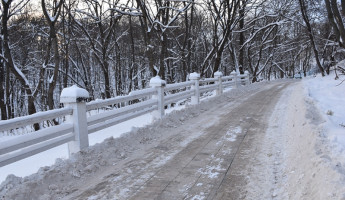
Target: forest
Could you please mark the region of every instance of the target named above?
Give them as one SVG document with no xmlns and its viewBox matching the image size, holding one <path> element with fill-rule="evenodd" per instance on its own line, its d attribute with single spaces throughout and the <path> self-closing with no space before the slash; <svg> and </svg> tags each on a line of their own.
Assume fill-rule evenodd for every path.
<svg viewBox="0 0 345 200">
<path fill-rule="evenodd" d="M 319 73 L 324 76 L 329 74 L 330 69 L 337 69 L 339 73 L 344 73 L 344 69 L 334 64 L 344 59 L 345 31 L 343 20 L 345 19 L 345 1 L 328 0 L 155 0 L 1 0 L 0 14 L 1 18 L 0 57 L 0 105 L 1 121 L 59 107 L 59 97 L 62 89 L 74 85 L 84 88 L 90 93 L 91 99 L 104 99 L 128 94 L 132 91 L 148 87 L 149 79 L 158 75 L 168 83 L 175 83 L 188 80 L 189 73 L 198 72 L 205 78 L 212 77 L 217 70 L 228 76 L 233 70 L 241 74 L 249 70 L 252 83 L 261 81 L 295 77 L 296 73 L 302 76 Z"/>
</svg>

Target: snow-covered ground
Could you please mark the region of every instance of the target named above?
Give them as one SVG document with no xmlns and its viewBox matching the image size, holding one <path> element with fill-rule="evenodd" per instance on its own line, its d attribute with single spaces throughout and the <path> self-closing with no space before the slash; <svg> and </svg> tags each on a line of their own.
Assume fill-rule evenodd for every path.
<svg viewBox="0 0 345 200">
<path fill-rule="evenodd" d="M 340 76 L 340 80 L 334 80 L 334 74 L 324 77 L 308 77 L 285 90 L 271 117 L 271 122 L 268 128 L 264 142 L 260 144 L 262 148 L 255 159 L 259 161 L 258 165 L 249 166 L 252 173 L 247 176 L 251 179 L 246 189 L 251 189 L 247 197 L 251 199 L 266 197 L 270 199 L 303 199 L 314 198 L 338 199 L 345 198 L 345 193 L 341 196 L 344 187 L 345 173 L 345 82 L 340 84 L 341 80 L 345 79 L 345 76 Z M 174 112 L 169 116 L 164 124 L 156 122 L 157 127 L 150 125 L 142 129 L 132 128 L 133 124 L 140 127 L 150 124 L 152 120 L 151 115 L 145 115 L 135 119 L 91 135 L 90 141 L 94 146 L 87 151 L 76 155 L 70 161 L 58 159 L 53 167 L 43 167 L 54 163 L 57 157 L 67 158 L 67 147 L 63 146 L 47 151 L 44 156 L 39 154 L 0 169 L 0 182 L 4 180 L 8 174 L 14 173 L 15 176 L 9 176 L 5 182 L 0 186 L 0 193 L 12 188 L 18 183 L 40 181 L 44 175 L 49 177 L 43 180 L 58 179 L 80 178 L 84 173 L 91 174 L 101 166 L 113 163 L 126 157 L 127 153 L 136 150 L 136 144 L 142 144 L 154 140 L 161 136 L 153 134 L 157 128 L 176 127 L 186 119 L 201 111 L 218 105 L 211 100 L 194 110 L 189 108 L 183 112 Z M 132 131 L 118 140 L 108 139 L 100 145 L 96 144 L 100 142 L 109 137 L 119 137 L 122 133 Z M 49 190 L 57 190 L 53 180 L 49 183 Z M 74 161 L 79 159 L 84 161 L 80 163 L 89 163 L 86 168 Z M 32 175 L 23 179 L 16 176 L 23 177 L 35 172 L 40 168 L 36 175 Z M 71 176 L 59 177 L 55 174 L 71 174 Z M 63 194 L 65 188 L 59 188 Z M 113 130 L 117 130 L 115 135 Z"/>
<path fill-rule="evenodd" d="M 319 75 L 314 78 L 312 77 L 304 80 L 303 82 L 310 100 L 315 102 L 318 108 L 321 112 L 326 122 L 324 125 L 325 133 L 327 137 L 334 145 L 333 150 L 339 153 L 343 153 L 344 158 L 345 156 L 345 96 L 345 82 L 341 83 L 345 78 L 345 75 L 340 76 L 339 80 L 335 80 L 335 74 L 332 72 L 330 76 L 322 77 Z"/>
<path fill-rule="evenodd" d="M 73 155 L 71 159 L 56 159 L 55 164 L 53 165 L 44 164 L 35 174 L 29 173 L 30 175 L 24 177 L 19 175 L 11 175 L 7 176 L 6 180 L 0 184 L 0 199 L 7 199 L 2 197 L 8 191 L 14 192 L 18 199 L 27 199 L 24 195 L 30 193 L 32 187 L 41 190 L 31 194 L 38 197 L 34 199 L 50 199 L 43 194 L 50 191 L 64 196 L 66 192 L 69 192 L 75 180 L 81 180 L 85 177 L 91 176 L 102 167 L 111 165 L 125 159 L 134 152 L 138 151 L 138 148 L 144 148 L 154 142 L 158 142 L 163 139 L 169 136 L 160 134 L 165 130 L 171 128 L 176 128 L 183 124 L 188 119 L 193 118 L 201 113 L 219 106 L 219 103 L 229 101 L 229 98 L 225 96 L 217 97 L 217 101 L 212 98 L 215 93 L 211 92 L 204 97 L 200 105 L 194 106 L 189 105 L 177 107 L 177 109 L 184 109 L 179 111 L 174 108 L 167 109 L 167 113 L 172 112 L 162 120 L 156 121 L 152 124 L 150 123 L 142 128 L 129 128 L 129 132 L 115 139 L 112 137 L 106 139 L 100 144 L 95 144 L 88 149 L 79 153 Z M 231 100 L 257 92 L 261 84 L 254 84 L 241 90 L 226 90 L 232 95 Z M 142 119 L 137 119 L 127 124 L 131 127 L 139 121 L 146 121 Z M 44 188 L 37 188 L 35 183 L 43 183 Z M 36 160 L 41 164 L 47 162 L 44 160 Z M 25 170 L 25 165 L 20 167 L 20 170 Z M 113 126 L 112 130 L 121 131 Z M 56 155 L 56 151 L 52 153 L 52 157 Z M 65 185 L 61 186 L 62 181 Z M 29 166 L 33 163 L 27 163 Z M 188 135 L 193 138 L 193 135 Z M 90 136 L 97 134 L 95 133 Z"/>
<path fill-rule="evenodd" d="M 256 145 L 253 157 L 248 160 L 248 165 L 244 168 L 243 173 L 247 174 L 246 199 L 345 199 L 345 127 L 342 126 L 345 122 L 345 83 L 340 84 L 345 76 L 340 77 L 340 80 L 334 80 L 335 74 L 324 77 L 319 76 L 304 78 L 301 82 L 297 82 L 292 86 L 285 89 L 273 112 L 266 132 L 263 139 L 257 138 L 255 144 Z"/>
<path fill-rule="evenodd" d="M 19 177 L 23 177 L 35 173 L 42 167 L 53 165 L 58 158 L 63 159 L 68 159 L 68 149 L 67 144 L 64 144 L 27 158 L 8 165 L 0 168 L 0 183 L 5 180 L 8 175 L 12 174 Z M 133 128 L 137 128 L 142 127 L 152 122 L 152 118 L 151 114 L 146 114 L 105 129 L 101 130 L 89 135 L 89 139 L 90 145 L 94 145 L 102 142 L 107 138 L 112 137 L 116 138 L 120 136 L 124 133 L 131 131 Z M 20 137 L 20 135 L 8 136 L 0 135 L 0 140 L 4 141 Z"/>
<path fill-rule="evenodd" d="M 68 149 L 67 144 L 59 146 L 35 155 L 0 168 L 0 183 L 5 180 L 8 175 L 12 174 L 19 177 L 23 177 L 35 173 L 42 167 L 53 165 L 58 158 L 63 159 L 68 159 Z M 120 137 L 123 134 L 129 132 L 134 129 L 143 127 L 153 122 L 153 116 L 149 113 L 124 122 L 118 124 L 114 126 L 101 130 L 89 135 L 89 142 L 91 146 L 102 142 L 106 139 L 111 137 L 116 138 Z M 13 139 L 21 135 L 14 135 L 8 136 L 4 135 L 0 135 L 0 140 L 4 141 Z M 166 113 L 169 113 L 175 110 L 179 110 L 184 108 L 186 106 L 182 105 L 182 106 L 173 107 L 166 110 Z"/>
<path fill-rule="evenodd" d="M 57 159 L 68 159 L 68 150 L 67 143 L 27 158 L 8 165 L 0 168 L 0 183 L 4 181 L 8 175 L 12 174 L 18 177 L 25 177 L 37 172 L 41 167 L 50 166 L 54 164 Z M 153 123 L 153 116 L 149 113 L 118 124 L 105 129 L 101 130 L 89 135 L 89 140 L 90 146 L 103 142 L 105 139 L 113 137 L 114 138 L 118 138 L 123 134 L 147 125 Z M 176 105 L 178 106 L 170 107 L 164 111 L 168 114 L 174 111 L 180 110 L 185 108 L 184 102 L 177 102 Z M 0 141 L 12 140 L 22 135 L 6 135 L 0 133 Z M 215 96 L 215 92 L 208 92 L 210 93 L 205 93 L 201 100 L 204 101 L 211 98 Z M 232 90 L 230 88 L 225 88 L 224 92 Z"/>
</svg>

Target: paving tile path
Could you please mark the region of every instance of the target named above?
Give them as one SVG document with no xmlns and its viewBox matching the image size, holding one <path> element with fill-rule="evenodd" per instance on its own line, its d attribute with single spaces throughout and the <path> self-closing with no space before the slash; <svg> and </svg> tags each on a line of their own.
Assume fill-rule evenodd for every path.
<svg viewBox="0 0 345 200">
<path fill-rule="evenodd" d="M 245 199 L 246 192 L 245 187 L 247 180 L 246 175 L 242 169 L 247 165 L 256 165 L 247 161 L 257 147 L 256 143 L 260 141 L 267 128 L 269 118 L 284 89 L 289 86 L 290 82 L 276 82 L 271 84 L 264 85 L 262 89 L 240 99 L 233 99 L 229 96 L 228 101 L 220 102 L 217 107 L 186 121 L 184 125 L 167 130 L 174 133 L 167 138 L 142 150 L 131 157 L 118 163 L 111 168 L 105 170 L 95 178 L 78 187 L 75 192 L 64 199 L 131 199 L 146 200 L 159 199 L 163 200 L 190 199 Z"/>
</svg>

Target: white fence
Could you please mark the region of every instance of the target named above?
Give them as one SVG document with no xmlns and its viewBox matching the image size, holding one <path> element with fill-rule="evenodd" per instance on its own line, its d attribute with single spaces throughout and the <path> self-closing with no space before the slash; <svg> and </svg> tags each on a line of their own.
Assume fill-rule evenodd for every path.
<svg viewBox="0 0 345 200">
<path fill-rule="evenodd" d="M 200 102 L 200 94 L 210 91 L 216 90 L 219 96 L 223 91 L 223 87 L 231 86 L 235 88 L 241 85 L 250 83 L 248 71 L 243 75 L 238 75 L 234 72 L 229 76 L 222 76 L 222 72 L 216 72 L 215 77 L 201 80 L 199 74 L 195 73 L 190 74 L 190 81 L 166 85 L 159 77 L 155 77 L 150 80 L 150 88 L 131 92 L 128 96 L 123 96 L 110 99 L 93 101 L 88 103 L 86 101 L 89 95 L 86 90 L 73 86 L 69 88 L 65 88 L 61 93 L 60 102 L 64 104 L 64 108 L 47 111 L 27 116 L 15 118 L 10 120 L 0 121 L 0 132 L 3 132 L 61 117 L 65 117 L 66 121 L 59 125 L 46 128 L 4 142 L 0 142 L 0 167 L 1 167 L 41 152 L 63 144 L 68 142 L 69 153 L 72 154 L 88 147 L 89 146 L 88 135 L 97 131 L 150 112 L 153 112 L 154 117 L 159 119 L 165 115 L 165 106 L 178 101 L 191 98 L 191 104 L 195 105 Z M 87 117 L 87 112 L 99 109 L 109 107 L 114 109 Z M 120 108 L 114 108 L 118 105 L 123 105 L 127 105 Z"/>
</svg>

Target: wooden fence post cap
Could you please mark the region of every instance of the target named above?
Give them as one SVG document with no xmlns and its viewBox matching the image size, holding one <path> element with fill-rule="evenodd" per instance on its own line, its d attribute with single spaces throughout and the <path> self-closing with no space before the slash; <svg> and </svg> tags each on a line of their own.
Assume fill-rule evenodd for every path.
<svg viewBox="0 0 345 200">
<path fill-rule="evenodd" d="M 166 85 L 166 82 L 163 80 L 158 76 L 158 75 L 150 79 L 150 87 L 161 87 Z"/>
<path fill-rule="evenodd" d="M 60 103 L 72 103 L 85 102 L 89 98 L 89 94 L 88 91 L 75 85 L 74 85 L 70 87 L 68 87 L 63 89 L 60 96 Z"/>
<path fill-rule="evenodd" d="M 218 78 L 216 77 L 222 77 L 223 76 L 222 72 L 218 71 L 217 70 L 214 74 L 214 77 Z"/>
<path fill-rule="evenodd" d="M 194 72 L 190 74 L 189 77 L 190 80 L 196 80 L 200 79 L 200 74 L 199 74 L 195 72 Z"/>
</svg>

